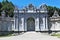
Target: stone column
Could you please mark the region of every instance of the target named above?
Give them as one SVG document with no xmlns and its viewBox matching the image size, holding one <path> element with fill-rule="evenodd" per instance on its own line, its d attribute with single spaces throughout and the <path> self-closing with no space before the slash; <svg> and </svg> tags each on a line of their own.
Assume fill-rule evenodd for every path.
<svg viewBox="0 0 60 40">
<path fill-rule="evenodd" d="M 46 27 L 45 21 L 45 17 L 43 17 L 43 29 L 42 27 L 41 31 L 45 31 L 45 25 Z"/>
<path fill-rule="evenodd" d="M 40 31 L 39 28 L 39 20 L 38 16 L 35 20 L 35 31 Z"/>
<path fill-rule="evenodd" d="M 14 28 L 15 30 L 13 31 L 18 31 L 18 18 L 15 18 L 14 25 L 15 25 Z"/>
<path fill-rule="evenodd" d="M 25 18 L 25 28 L 24 26 L 26 32 L 27 30 L 27 20 Z"/>
<path fill-rule="evenodd" d="M 48 21 L 46 15 L 43 19 L 43 26 L 42 31 L 47 31 L 48 29 Z"/>
<path fill-rule="evenodd" d="M 11 26 L 12 24 L 12 31 L 14 31 L 15 25 L 14 26 L 14 21 L 10 21 L 12 22 Z"/>
<path fill-rule="evenodd" d="M 48 19 L 47 15 L 45 19 L 46 19 L 45 23 L 46 21 L 46 28 L 45 28 L 47 32 L 48 30 Z"/>
<path fill-rule="evenodd" d="M 13 30 L 14 32 L 15 28 L 15 20 L 14 18 L 14 22 L 13 26 L 14 24 Z"/>
<path fill-rule="evenodd" d="M 24 18 L 22 17 L 21 19 L 22 23 L 22 27 L 20 28 L 22 32 L 23 30 L 24 32 Z"/>
</svg>

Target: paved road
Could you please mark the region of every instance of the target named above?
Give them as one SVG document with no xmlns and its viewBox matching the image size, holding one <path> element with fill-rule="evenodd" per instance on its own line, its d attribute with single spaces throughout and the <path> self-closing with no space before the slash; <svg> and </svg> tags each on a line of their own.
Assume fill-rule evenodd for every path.
<svg viewBox="0 0 60 40">
<path fill-rule="evenodd" d="M 6 37 L 0 38 L 0 40 L 60 40 L 59 38 L 50 36 L 46 34 L 46 35 L 41 33 L 33 32 L 29 32 L 25 33 L 21 35 L 16 36 Z"/>
</svg>

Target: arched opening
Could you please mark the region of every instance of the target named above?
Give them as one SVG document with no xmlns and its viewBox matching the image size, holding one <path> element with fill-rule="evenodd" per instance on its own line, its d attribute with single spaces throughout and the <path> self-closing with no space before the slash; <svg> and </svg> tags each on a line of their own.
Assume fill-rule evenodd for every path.
<svg viewBox="0 0 60 40">
<path fill-rule="evenodd" d="M 31 17 L 27 19 L 27 31 L 35 31 L 35 22 L 34 18 Z"/>
</svg>

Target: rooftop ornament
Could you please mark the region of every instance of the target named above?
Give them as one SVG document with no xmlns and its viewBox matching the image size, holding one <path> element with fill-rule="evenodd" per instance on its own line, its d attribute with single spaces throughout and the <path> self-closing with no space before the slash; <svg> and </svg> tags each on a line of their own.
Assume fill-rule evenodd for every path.
<svg viewBox="0 0 60 40">
<path fill-rule="evenodd" d="M 18 7 L 17 9 L 15 6 L 14 13 L 18 13 Z"/>
<path fill-rule="evenodd" d="M 47 13 L 48 12 L 47 9 L 47 5 L 46 4 L 42 4 L 40 7 L 40 12 L 43 13 Z"/>
<path fill-rule="evenodd" d="M 58 13 L 55 9 L 53 16 L 51 17 L 59 17 Z"/>
<path fill-rule="evenodd" d="M 28 8 L 29 10 L 33 10 L 34 8 L 35 7 L 31 4 L 29 4 Z"/>
</svg>

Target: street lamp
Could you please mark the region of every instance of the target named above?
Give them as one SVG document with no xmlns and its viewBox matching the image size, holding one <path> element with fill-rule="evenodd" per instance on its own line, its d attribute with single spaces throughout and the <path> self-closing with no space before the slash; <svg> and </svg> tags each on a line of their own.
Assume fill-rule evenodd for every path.
<svg viewBox="0 0 60 40">
<path fill-rule="evenodd" d="M 19 33 L 19 11 L 16 7 L 14 11 L 15 14 L 14 16 L 15 18 L 15 23 L 16 21 L 16 17 L 18 20 L 17 19 L 18 23 L 18 35 Z M 16 23 L 14 24 L 16 25 Z M 15 27 L 16 30 L 16 26 Z"/>
</svg>

